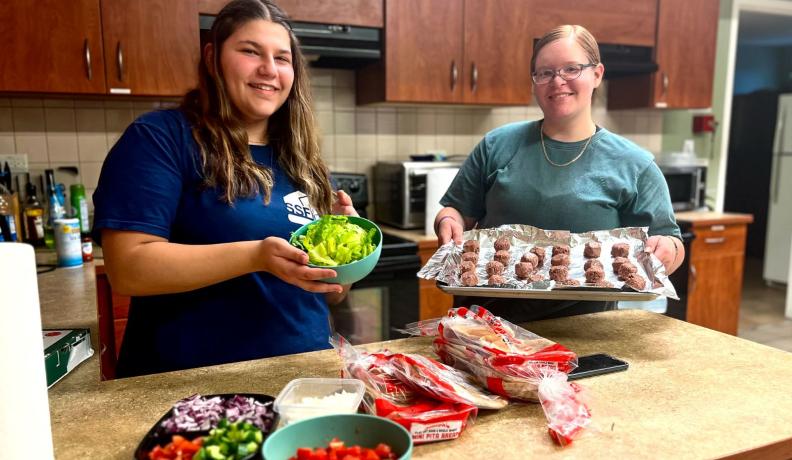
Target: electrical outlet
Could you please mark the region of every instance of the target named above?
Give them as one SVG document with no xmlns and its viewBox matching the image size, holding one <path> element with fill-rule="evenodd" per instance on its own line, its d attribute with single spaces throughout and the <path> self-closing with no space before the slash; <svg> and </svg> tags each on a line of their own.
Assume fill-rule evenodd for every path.
<svg viewBox="0 0 792 460">
<path fill-rule="evenodd" d="M 6 162 L 9 164 L 10 169 L 11 173 L 25 173 L 29 172 L 28 162 L 28 158 L 27 154 L 0 154 L 0 168 L 3 168 Z"/>
</svg>

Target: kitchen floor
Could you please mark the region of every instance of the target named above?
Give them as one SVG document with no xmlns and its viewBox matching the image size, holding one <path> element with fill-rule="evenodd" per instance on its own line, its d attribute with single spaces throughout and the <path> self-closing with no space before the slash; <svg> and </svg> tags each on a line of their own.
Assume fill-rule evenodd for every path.
<svg viewBox="0 0 792 460">
<path fill-rule="evenodd" d="M 792 352 L 792 320 L 784 317 L 786 286 L 777 285 L 767 286 L 762 276 L 762 260 L 748 258 L 745 263 L 745 274 L 738 330 L 738 336 L 742 338 L 787 351 Z"/>
</svg>

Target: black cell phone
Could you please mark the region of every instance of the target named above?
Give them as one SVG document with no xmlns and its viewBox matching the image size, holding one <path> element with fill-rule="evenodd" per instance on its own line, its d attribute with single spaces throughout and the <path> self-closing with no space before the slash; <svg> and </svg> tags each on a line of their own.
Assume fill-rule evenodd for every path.
<svg viewBox="0 0 792 460">
<path fill-rule="evenodd" d="M 603 353 L 599 353 L 580 357 L 578 357 L 578 367 L 568 374 L 568 380 L 574 380 L 604 374 L 627 370 L 629 365 L 624 361 Z"/>
</svg>

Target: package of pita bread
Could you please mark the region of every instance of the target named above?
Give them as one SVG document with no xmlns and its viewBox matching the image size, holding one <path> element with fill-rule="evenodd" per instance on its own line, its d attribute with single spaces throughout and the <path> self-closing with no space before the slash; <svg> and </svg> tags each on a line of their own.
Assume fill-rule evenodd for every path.
<svg viewBox="0 0 792 460">
<path fill-rule="evenodd" d="M 412 385 L 401 380 L 391 364 L 394 355 L 386 350 L 371 353 L 357 350 L 340 335 L 336 333 L 329 341 L 343 360 L 342 376 L 361 380 L 367 389 L 363 400 L 366 411 L 372 414 L 389 419 L 403 426 L 410 432 L 414 443 L 418 444 L 455 439 L 474 421 L 478 410 L 474 405 L 426 397 L 424 392 L 414 391 Z"/>
<path fill-rule="evenodd" d="M 452 308 L 446 317 L 409 324 L 403 332 L 415 335 L 436 336 L 434 347 L 436 353 L 444 363 L 465 371 L 475 376 L 480 384 L 493 393 L 515 400 L 538 402 L 538 385 L 542 374 L 551 369 L 565 374 L 577 367 L 577 357 L 575 353 L 563 346 L 524 329 L 492 314 L 482 306 Z"/>
</svg>

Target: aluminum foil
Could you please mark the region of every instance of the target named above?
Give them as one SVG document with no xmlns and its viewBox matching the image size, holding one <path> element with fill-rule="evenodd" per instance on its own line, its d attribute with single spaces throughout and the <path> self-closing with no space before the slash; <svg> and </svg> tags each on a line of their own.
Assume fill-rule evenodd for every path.
<svg viewBox="0 0 792 460">
<path fill-rule="evenodd" d="M 678 299 L 676 292 L 666 274 L 664 265 L 652 254 L 646 251 L 645 244 L 648 237 L 648 227 L 630 227 L 580 233 L 573 233 L 566 231 L 545 230 L 527 225 L 506 225 L 495 228 L 476 229 L 465 232 L 462 241 L 475 240 L 479 242 L 479 258 L 475 269 L 479 281 L 478 287 L 488 287 L 487 262 L 492 260 L 495 253 L 494 242 L 501 236 L 509 237 L 511 259 L 503 275 L 505 283 L 495 287 L 525 290 L 543 290 L 560 289 L 610 291 L 636 291 L 617 277 L 612 268 L 611 248 L 617 243 L 627 243 L 630 247 L 628 258 L 638 269 L 638 273 L 645 281 L 645 287 L 641 291 Z M 418 273 L 419 278 L 439 281 L 453 287 L 462 287 L 460 280 L 460 269 L 463 245 L 456 245 L 453 241 L 441 246 Z M 566 286 L 550 280 L 549 273 L 551 265 L 552 245 L 567 244 L 570 250 L 569 278 L 579 282 L 580 286 Z M 605 287 L 586 283 L 584 265 L 587 259 L 583 255 L 585 244 L 593 240 L 601 244 L 601 252 L 598 258 L 603 264 L 605 279 L 612 287 Z M 519 280 L 513 270 L 523 255 L 535 246 L 545 247 L 546 254 L 543 265 L 534 270 L 543 278 L 539 281 Z"/>
</svg>

